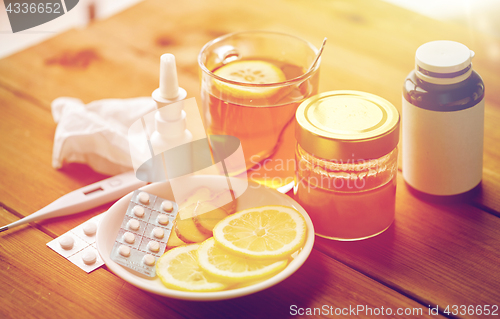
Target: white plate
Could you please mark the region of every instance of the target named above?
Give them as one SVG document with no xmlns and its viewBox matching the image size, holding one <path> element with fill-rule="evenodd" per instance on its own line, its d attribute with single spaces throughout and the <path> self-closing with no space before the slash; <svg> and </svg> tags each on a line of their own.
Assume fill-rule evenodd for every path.
<svg viewBox="0 0 500 319">
<path fill-rule="evenodd" d="M 166 288 L 157 277 L 152 279 L 141 276 L 121 266 L 110 259 L 110 253 L 127 208 L 131 198 L 131 194 L 126 195 L 109 208 L 102 218 L 97 233 L 97 247 L 100 254 L 107 267 L 118 276 L 136 287 L 156 294 L 178 299 L 191 300 L 220 300 L 234 298 L 254 293 L 270 287 L 284 280 L 296 271 L 305 261 L 311 252 L 314 241 L 314 231 L 312 221 L 303 208 L 291 198 L 275 190 L 264 187 L 249 181 L 247 191 L 237 199 L 237 210 L 266 205 L 281 205 L 294 207 L 304 216 L 308 230 L 305 245 L 295 258 L 291 261 L 283 271 L 268 279 L 245 287 L 215 292 L 185 292 Z M 140 188 L 150 193 L 169 200 L 174 199 L 169 182 L 163 182 L 150 185 Z M 209 176 L 196 176 L 197 182 L 196 187 L 203 185 L 215 190 L 222 189 L 226 183 L 225 177 Z"/>
</svg>

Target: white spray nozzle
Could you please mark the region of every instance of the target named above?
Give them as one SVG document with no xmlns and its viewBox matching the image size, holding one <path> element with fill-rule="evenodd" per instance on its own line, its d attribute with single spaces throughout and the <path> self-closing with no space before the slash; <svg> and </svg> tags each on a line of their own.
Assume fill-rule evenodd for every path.
<svg viewBox="0 0 500 319">
<path fill-rule="evenodd" d="M 159 88 L 161 97 L 168 100 L 173 100 L 177 98 L 179 94 L 179 89 L 175 59 L 175 55 L 166 53 L 162 55 L 160 61 L 160 79 Z"/>
</svg>

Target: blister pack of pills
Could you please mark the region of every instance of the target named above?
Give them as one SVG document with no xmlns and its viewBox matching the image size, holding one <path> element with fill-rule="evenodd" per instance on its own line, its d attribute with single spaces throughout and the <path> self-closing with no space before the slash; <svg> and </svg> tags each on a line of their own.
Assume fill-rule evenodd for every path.
<svg viewBox="0 0 500 319">
<path fill-rule="evenodd" d="M 96 269 L 104 264 L 97 250 L 96 243 L 96 234 L 98 225 L 102 214 L 100 214 L 92 218 L 51 241 L 46 245 L 74 264 L 88 273 Z"/>
<path fill-rule="evenodd" d="M 114 261 L 119 264 L 133 270 L 150 277 L 156 277 L 155 267 L 156 261 L 164 252 L 172 229 L 172 225 L 178 212 L 178 207 L 176 203 L 137 189 L 133 194 L 115 241 L 110 257 Z"/>
</svg>

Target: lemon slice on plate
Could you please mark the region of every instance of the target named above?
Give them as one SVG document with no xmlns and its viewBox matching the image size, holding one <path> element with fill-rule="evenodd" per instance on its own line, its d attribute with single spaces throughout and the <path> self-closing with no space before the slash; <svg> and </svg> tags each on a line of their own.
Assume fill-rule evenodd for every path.
<svg viewBox="0 0 500 319">
<path fill-rule="evenodd" d="M 221 281 L 234 282 L 240 282 L 254 280 L 270 276 L 275 274 L 285 268 L 287 264 L 287 260 L 270 260 L 254 259 L 235 255 L 217 245 L 213 238 L 210 238 L 201 243 L 197 251 L 198 261 L 201 268 L 213 276 L 221 279 Z"/>
<path fill-rule="evenodd" d="M 218 282 L 209 278 L 206 274 L 200 267 L 198 263 L 196 251 L 200 244 L 191 244 L 189 245 L 181 246 L 168 251 L 159 258 L 156 265 L 156 273 L 164 285 L 169 288 L 187 291 L 198 292 L 218 291 L 227 288 L 226 284 Z"/>
<path fill-rule="evenodd" d="M 261 258 L 286 258 L 301 247 L 304 244 L 306 235 L 306 223 L 304 217 L 296 210 L 291 207 L 283 206 L 261 206 L 263 207 L 252 208 L 240 211 L 223 219 L 213 228 L 214 240 L 225 248 L 238 255 L 246 257 Z"/>
<path fill-rule="evenodd" d="M 244 83 L 257 84 L 266 84 L 284 82 L 286 78 L 282 70 L 275 65 L 269 62 L 258 60 L 239 60 L 227 64 L 214 71 L 214 74 L 228 80 Z M 240 86 L 222 82 L 218 80 L 214 80 L 214 84 L 220 92 L 226 92 L 233 97 L 242 98 L 266 98 L 274 94 L 280 88 L 274 87 L 262 87 Z"/>
</svg>

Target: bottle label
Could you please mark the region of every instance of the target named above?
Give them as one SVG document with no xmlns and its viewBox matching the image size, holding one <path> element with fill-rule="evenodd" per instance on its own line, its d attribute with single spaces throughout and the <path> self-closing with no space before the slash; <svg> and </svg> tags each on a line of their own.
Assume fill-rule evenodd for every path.
<svg viewBox="0 0 500 319">
<path fill-rule="evenodd" d="M 484 99 L 474 106 L 463 110 L 448 112 L 441 112 L 423 109 L 410 103 L 403 96 L 402 121 L 402 163 L 404 179 L 409 185 L 418 190 L 432 195 L 453 195 L 465 192 L 478 185 L 482 177 L 484 121 Z"/>
</svg>

